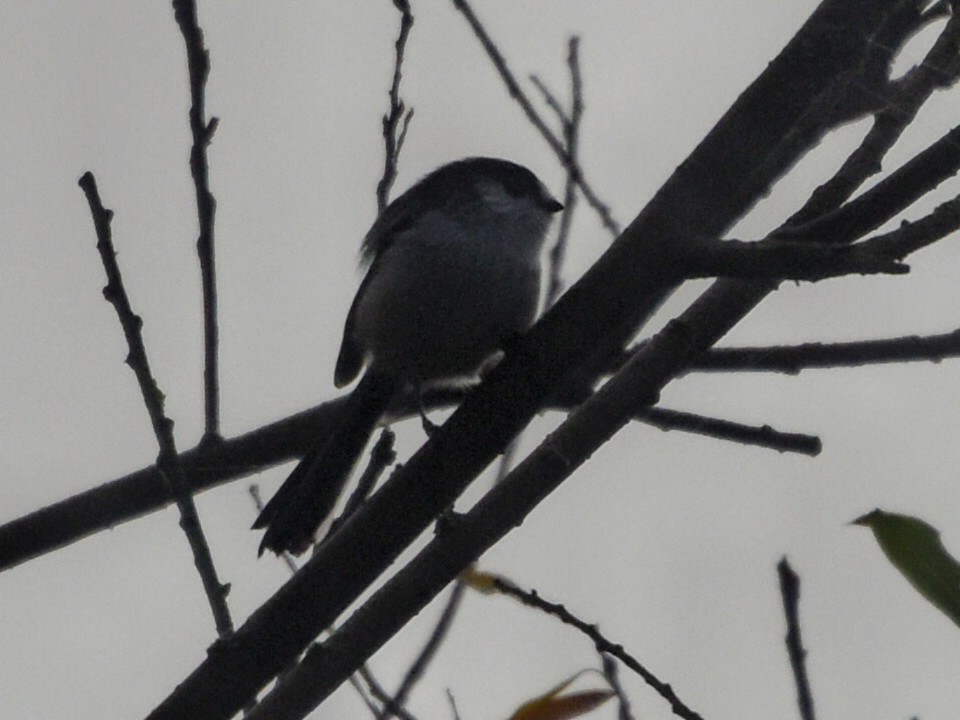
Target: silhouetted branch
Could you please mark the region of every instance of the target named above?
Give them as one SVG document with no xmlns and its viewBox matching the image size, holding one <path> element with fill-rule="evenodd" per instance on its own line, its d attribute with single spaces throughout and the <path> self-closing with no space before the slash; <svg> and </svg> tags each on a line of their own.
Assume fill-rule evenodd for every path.
<svg viewBox="0 0 960 720">
<path fill-rule="evenodd" d="M 547 308 L 551 306 L 563 291 L 562 271 L 565 259 L 567 245 L 575 210 L 577 197 L 577 180 L 570 168 L 579 166 L 579 135 L 583 112 L 582 81 L 579 62 L 579 38 L 574 36 L 569 39 L 568 61 L 571 89 L 571 107 L 568 114 L 546 87 L 535 75 L 530 78 L 538 85 L 546 101 L 554 110 L 561 123 L 566 151 L 571 161 L 567 168 L 564 195 L 564 211 L 561 216 L 556 241 L 550 251 L 548 281 L 544 304 Z"/>
<path fill-rule="evenodd" d="M 529 99 L 523 91 L 496 45 L 466 0 L 453 0 L 453 6 L 462 13 L 501 77 L 511 97 L 517 102 L 528 119 L 540 133 L 567 171 L 576 181 L 588 202 L 597 213 L 606 229 L 614 236 L 620 234 L 620 226 L 614 219 L 608 206 L 602 202 L 585 179 L 582 170 L 570 156 L 563 143 L 547 125 L 537 112 Z"/>
<path fill-rule="evenodd" d="M 398 714 L 396 708 L 402 708 L 414 687 L 423 674 L 449 632 L 454 618 L 460 606 L 466 586 L 461 582 L 455 582 L 447 602 L 428 640 L 407 671 L 396 693 L 387 702 L 383 712 L 378 716 L 377 720 L 386 720 Z"/>
<path fill-rule="evenodd" d="M 864 138 L 859 148 L 850 155 L 831 179 L 818 188 L 803 208 L 791 217 L 786 225 L 802 225 L 834 210 L 851 197 L 867 178 L 880 171 L 883 158 L 915 117 L 919 109 L 936 89 L 947 87 L 956 80 L 960 69 L 960 13 L 954 12 L 947 25 L 923 60 L 907 76 L 890 84 L 880 92 L 884 106 L 875 114 L 873 126 Z M 874 47 L 892 57 L 907 37 L 927 24 L 940 11 L 932 7 L 925 16 L 917 11 L 918 4 L 900 4 L 898 19 L 889 23 L 896 37 L 887 39 L 886 48 L 878 37 Z"/>
<path fill-rule="evenodd" d="M 806 368 L 847 367 L 881 363 L 918 361 L 939 362 L 946 358 L 960 356 L 960 328 L 949 333 L 930 336 L 908 336 L 881 340 L 834 343 L 811 343 L 798 345 L 751 348 L 712 348 L 697 359 L 689 369 L 693 371 L 718 371 L 722 372 L 741 371 L 755 372 L 770 371 L 796 374 Z"/>
<path fill-rule="evenodd" d="M 616 658 L 639 676 L 665 700 L 669 703 L 674 714 L 688 720 L 703 720 L 699 714 L 690 708 L 676 695 L 671 686 L 658 678 L 620 645 L 610 640 L 600 632 L 595 624 L 585 622 L 566 609 L 562 604 L 553 603 L 543 599 L 535 590 L 524 590 L 505 578 L 496 576 L 493 583 L 498 591 L 519 601 L 525 605 L 541 611 L 576 629 L 592 641 L 598 651 Z"/>
<path fill-rule="evenodd" d="M 603 674 L 611 688 L 615 693 L 618 699 L 618 720 L 634 720 L 630 705 L 629 699 L 619 681 L 617 663 L 614 657 L 606 653 L 600 652 L 602 664 Z"/>
<path fill-rule="evenodd" d="M 198 23 L 195 0 L 173 0 L 175 18 L 186 43 L 191 101 L 189 121 L 193 142 L 190 155 L 190 167 L 194 182 L 199 223 L 197 246 L 201 272 L 203 302 L 205 363 L 204 368 L 205 396 L 205 429 L 203 442 L 215 442 L 220 440 L 219 377 L 218 360 L 218 326 L 214 236 L 215 198 L 210 190 L 207 154 L 207 147 L 211 142 L 218 123 L 217 118 L 205 119 L 205 87 L 210 68 L 208 52 L 204 46 L 203 35 Z"/>
<path fill-rule="evenodd" d="M 168 506 L 174 499 L 155 467 L 149 466 L 0 525 L 0 572 L 95 533 Z M 221 443 L 201 446 L 181 453 L 179 461 L 194 493 L 251 475 L 300 457 L 337 425 L 345 395 Z M 795 436 L 764 428 L 758 431 L 738 424 L 654 408 L 638 418 L 664 430 L 675 429 L 787 451 L 812 452 L 817 439 L 799 435 Z M 463 388 L 429 390 L 423 397 L 424 406 L 428 409 L 458 405 L 469 391 Z M 417 415 L 419 405 L 415 398 L 409 398 L 391 411 L 396 418 Z M 588 396 L 582 393 L 576 399 L 551 405 L 554 409 L 569 410 Z"/>
<path fill-rule="evenodd" d="M 376 191 L 378 212 L 382 212 L 389 203 L 390 190 L 396 178 L 398 162 L 408 127 L 414 113 L 412 107 L 405 112 L 405 106 L 400 96 L 400 85 L 402 77 L 402 67 L 407 39 L 414 23 L 414 18 L 407 0 L 394 0 L 394 4 L 401 14 L 399 32 L 395 44 L 395 59 L 393 75 L 389 93 L 390 107 L 382 120 L 385 151 L 383 175 L 378 183 Z"/>
<path fill-rule="evenodd" d="M 357 674 L 366 684 L 372 696 L 385 706 L 391 701 L 391 696 L 366 667 L 362 667 L 358 670 Z M 406 708 L 400 707 L 394 707 L 394 713 L 402 720 L 417 720 Z M 374 708 L 373 713 L 374 717 L 378 716 L 382 709 L 380 708 Z M 247 720 L 256 720 L 256 717 L 244 719 Z M 263 720 L 270 720 L 270 718 L 266 718 Z"/>
<path fill-rule="evenodd" d="M 680 264 L 685 278 L 720 277 L 729 278 L 816 281 L 848 274 L 906 274 L 910 269 L 899 260 L 911 250 L 902 251 L 891 244 L 875 245 L 863 242 L 845 246 L 826 243 L 783 241 L 777 239 L 749 242 L 732 239 L 719 241 L 714 239 L 694 238 L 685 241 L 683 245 L 687 252 Z"/>
<path fill-rule="evenodd" d="M 928 246 L 944 238 L 960 229 L 960 196 L 938 205 L 933 212 L 921 219 L 910 222 L 903 222 L 899 228 L 885 234 L 868 239 L 858 244 L 859 247 L 893 258 L 901 258 L 911 253 Z"/>
<path fill-rule="evenodd" d="M 799 709 L 802 720 L 815 720 L 814 704 L 805 665 L 806 651 L 803 647 L 800 628 L 799 615 L 800 579 L 790 566 L 785 557 L 778 563 L 777 568 L 788 631 L 785 640 L 797 691 Z"/>
<path fill-rule="evenodd" d="M 767 425 L 756 427 L 712 417 L 655 407 L 637 412 L 637 419 L 662 430 L 678 430 L 759 447 L 763 447 L 783 452 L 794 452 L 815 456 L 821 452 L 822 446 L 820 438 L 811 435 L 778 431 Z"/>
<path fill-rule="evenodd" d="M 193 500 L 190 486 L 180 464 L 173 435 L 173 422 L 163 412 L 163 395 L 151 373 L 141 333 L 142 319 L 132 311 L 123 283 L 112 242 L 110 224 L 114 213 L 102 205 L 94 176 L 87 171 L 78 182 L 86 195 L 94 221 L 98 240 L 97 245 L 107 276 L 104 296 L 115 308 L 130 350 L 126 361 L 135 374 L 160 448 L 157 467 L 176 499 L 181 515 L 180 524 L 188 539 L 215 621 L 218 634 L 223 640 L 233 633 L 233 625 L 225 599 L 230 587 L 219 581 Z"/>
<path fill-rule="evenodd" d="M 835 243 L 851 243 L 897 216 L 944 181 L 956 175 L 960 166 L 960 126 L 957 126 L 871 188 L 853 200 L 802 225 L 787 225 L 775 231 L 772 236 L 777 238 Z"/>
</svg>

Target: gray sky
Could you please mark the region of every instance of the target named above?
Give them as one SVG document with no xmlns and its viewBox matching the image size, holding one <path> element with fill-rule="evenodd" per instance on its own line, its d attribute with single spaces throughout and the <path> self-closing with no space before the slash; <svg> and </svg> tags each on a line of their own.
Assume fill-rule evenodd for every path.
<svg viewBox="0 0 960 720">
<path fill-rule="evenodd" d="M 664 405 L 823 437 L 824 453 L 814 460 L 633 425 L 625 429 L 480 564 L 556 599 L 621 642 L 707 718 L 786 718 L 795 713 L 774 564 L 787 554 L 803 579 L 802 613 L 813 691 L 822 717 L 949 717 L 957 714 L 960 634 L 885 562 L 868 532 L 845 523 L 876 506 L 919 515 L 943 530 L 946 545 L 960 554 L 960 490 L 957 485 L 960 365 L 950 362 L 802 373 L 799 377 L 691 376 L 668 387 Z M 103 274 L 79 176 L 92 169 L 110 209 L 119 259 L 182 450 L 195 445 L 202 428 L 201 330 L 195 211 L 188 167 L 187 90 L 183 44 L 168 2 L 8 3 L 0 15 L 0 231 L 5 255 L 0 267 L 0 482 L 2 522 L 151 463 L 157 452 L 113 310 L 102 299 Z M 333 396 L 332 372 L 344 316 L 358 281 L 356 250 L 375 213 L 374 188 L 382 164 L 381 128 L 397 21 L 391 2 L 201 2 L 200 15 L 212 61 L 207 109 L 222 120 L 209 156 L 217 216 L 224 432 L 235 435 Z M 588 177 L 622 223 L 629 221 L 816 6 L 809 0 L 661 3 L 486 0 L 475 4 L 520 78 L 534 72 L 563 95 L 567 36 L 579 32 L 587 106 L 581 149 Z M 215 631 L 173 509 L 118 527 L 0 575 L 0 718 L 130 718 L 144 715 L 201 661 Z M 417 110 L 405 148 L 397 191 L 442 162 L 475 153 L 507 157 L 528 165 L 559 193 L 563 175 L 546 147 L 512 104 L 460 15 L 447 3 L 422 0 L 408 50 L 403 96 Z M 452 690 L 463 718 L 505 717 L 521 702 L 597 661 L 583 638 L 502 598 L 469 596 L 448 645 L 412 702 L 420 717 L 450 717 L 444 690 Z M 727 342 L 756 344 L 877 337 L 952 330 L 960 316 L 956 237 L 911 258 L 912 274 L 785 287 L 732 332 Z M 255 515 L 244 483 L 234 483 L 197 499 L 222 578 L 232 583 L 231 608 L 238 624 L 287 578 L 283 564 L 255 557 L 259 536 L 247 530 Z M 858 123 L 829 138 L 735 230 L 738 237 L 757 238 L 803 201 L 857 142 L 867 126 Z M 956 95 L 935 98 L 888 160 L 891 168 L 957 122 Z M 437 612 L 433 605 L 371 662 L 387 686 L 394 685 Z M 610 241 L 588 210 L 580 209 L 566 277 L 579 275 Z M 668 718 L 670 708 L 624 670 L 637 718 Z M 349 688 L 330 700 L 333 711 L 363 713 Z M 401 427 L 401 454 L 423 441 L 418 423 Z M 691 283 L 665 309 L 676 313 L 705 286 Z M 285 475 L 286 466 L 257 478 L 268 496 Z M 536 422 L 527 445 L 562 419 L 548 415 Z M 905 65 L 925 51 L 920 40 L 905 53 Z M 958 193 L 954 179 L 936 197 Z M 612 705 L 592 717 L 614 718 Z"/>
</svg>

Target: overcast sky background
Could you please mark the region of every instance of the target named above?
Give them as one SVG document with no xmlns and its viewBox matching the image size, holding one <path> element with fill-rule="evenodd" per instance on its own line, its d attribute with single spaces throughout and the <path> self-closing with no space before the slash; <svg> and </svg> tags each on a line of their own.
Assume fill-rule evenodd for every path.
<svg viewBox="0 0 960 720">
<path fill-rule="evenodd" d="M 782 641 L 784 628 L 774 564 L 786 554 L 803 579 L 802 616 L 814 697 L 821 717 L 954 718 L 960 703 L 960 632 L 890 568 L 867 531 L 845 523 L 875 507 L 918 515 L 941 528 L 948 547 L 960 554 L 959 362 L 943 362 L 772 376 L 690 376 L 668 387 L 663 405 L 823 437 L 823 455 L 811 459 L 633 425 L 622 432 L 480 563 L 565 605 L 627 648 L 706 718 L 795 717 L 795 694 Z M 114 312 L 101 296 L 104 279 L 89 213 L 77 180 L 86 169 L 95 172 L 104 204 L 115 211 L 114 238 L 130 298 L 143 319 L 148 353 L 183 450 L 195 445 L 202 429 L 202 345 L 195 209 L 188 165 L 188 89 L 183 42 L 167 2 L 7 2 L 0 14 L 0 348 L 0 523 L 149 464 L 157 450 Z M 239 434 L 334 396 L 332 373 L 345 314 L 357 284 L 357 248 L 375 213 L 374 187 L 383 166 L 380 134 L 399 15 L 387 1 L 266 3 L 200 2 L 200 18 L 212 60 L 207 111 L 221 120 L 210 154 L 212 188 L 216 196 L 224 433 Z M 567 37 L 579 33 L 586 101 L 581 151 L 587 176 L 623 224 L 629 221 L 813 11 L 813 0 L 661 3 L 485 0 L 475 7 L 520 78 L 534 72 L 565 97 Z M 200 662 L 216 633 L 173 509 L 107 531 L 0 574 L 0 718 L 141 718 Z M 416 111 L 403 154 L 398 192 L 438 164 L 467 155 L 498 155 L 529 165 L 559 195 L 563 172 L 511 101 L 464 21 L 448 2 L 420 0 L 404 70 L 403 97 Z M 584 638 L 506 599 L 469 595 L 448 644 L 412 701 L 420 718 L 452 717 L 444 691 L 451 690 L 464 719 L 506 717 L 519 703 L 598 661 Z M 910 276 L 862 278 L 785 287 L 733 331 L 726 342 L 760 344 L 881 337 L 952 330 L 960 316 L 957 237 L 912 257 Z M 287 578 L 284 564 L 257 556 L 247 481 L 201 495 L 199 509 L 238 625 Z M 830 137 L 733 234 L 749 240 L 776 225 L 834 170 L 867 128 L 862 122 Z M 894 167 L 957 122 L 957 94 L 935 97 L 885 165 Z M 437 614 L 433 605 L 370 663 L 388 687 L 394 686 Z M 566 275 L 574 280 L 610 242 L 593 215 L 580 205 Z M 623 670 L 637 718 L 669 718 L 668 706 Z M 363 717 L 354 692 L 340 690 L 318 716 Z M 401 429 L 401 456 L 423 440 L 418 422 Z M 684 286 L 665 310 L 677 312 L 707 285 Z M 268 497 L 289 469 L 282 466 L 258 479 Z M 548 415 L 534 425 L 528 445 L 562 418 Z M 925 51 L 921 38 L 904 53 L 903 68 Z M 956 179 L 937 191 L 941 200 L 960 191 Z M 593 717 L 615 718 L 612 705 Z"/>
</svg>

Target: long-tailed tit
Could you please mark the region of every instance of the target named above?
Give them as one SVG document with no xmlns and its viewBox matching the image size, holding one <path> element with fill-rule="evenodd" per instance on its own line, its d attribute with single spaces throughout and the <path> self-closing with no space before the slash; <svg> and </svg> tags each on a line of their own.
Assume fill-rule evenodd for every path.
<svg viewBox="0 0 960 720">
<path fill-rule="evenodd" d="M 336 430 L 305 455 L 256 520 L 253 528 L 267 528 L 259 550 L 301 552 L 309 546 L 319 525 L 331 511 L 353 467 L 392 399 L 409 385 L 418 391 L 441 382 L 473 376 L 510 337 L 526 330 L 535 318 L 539 299 L 541 250 L 552 215 L 563 208 L 529 169 L 506 160 L 478 157 L 453 162 L 433 171 L 391 203 L 377 219 L 363 241 L 361 258 L 370 265 L 349 311 L 335 373 L 337 388 L 351 382 L 366 365 L 366 370 L 347 402 Z"/>
</svg>

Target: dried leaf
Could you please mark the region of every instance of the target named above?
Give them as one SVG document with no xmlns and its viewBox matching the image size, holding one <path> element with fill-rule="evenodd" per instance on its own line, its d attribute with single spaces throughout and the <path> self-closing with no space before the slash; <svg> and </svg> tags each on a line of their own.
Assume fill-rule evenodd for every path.
<svg viewBox="0 0 960 720">
<path fill-rule="evenodd" d="M 511 716 L 511 720 L 566 720 L 588 713 L 615 695 L 612 690 L 593 690 L 553 697 L 541 698 L 530 702 L 522 706 Z"/>
<path fill-rule="evenodd" d="M 496 585 L 497 581 L 501 579 L 499 575 L 479 571 L 472 565 L 462 572 L 460 576 L 460 580 L 473 590 L 485 594 L 494 594 L 498 592 Z"/>
<path fill-rule="evenodd" d="M 546 693 L 520 706 L 511 716 L 510 720 L 567 720 L 588 713 L 616 694 L 610 690 L 592 690 L 561 695 L 566 688 L 586 671 L 580 671 L 564 681 Z"/>
</svg>

